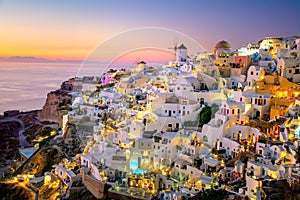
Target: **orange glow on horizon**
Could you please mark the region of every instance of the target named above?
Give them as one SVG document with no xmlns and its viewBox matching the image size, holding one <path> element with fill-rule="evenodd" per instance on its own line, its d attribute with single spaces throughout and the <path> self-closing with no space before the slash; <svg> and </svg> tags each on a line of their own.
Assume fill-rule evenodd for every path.
<svg viewBox="0 0 300 200">
<path fill-rule="evenodd" d="M 74 49 L 76 48 L 70 49 L 47 49 L 45 48 L 41 49 L 33 48 L 35 49 L 15 48 L 9 47 L 5 47 L 0 49 L 0 57 L 12 57 L 16 56 L 29 57 L 33 57 L 49 59 L 66 59 L 79 60 L 83 60 L 90 51 L 90 49 Z"/>
<path fill-rule="evenodd" d="M 59 59 L 64 60 L 83 60 L 88 57 L 91 52 L 92 52 L 93 48 L 87 49 L 89 48 L 84 48 L 80 49 L 76 48 L 33 48 L 29 49 L 23 48 L 16 48 L 9 46 L 11 47 L 5 47 L 0 49 L 0 56 L 5 58 L 17 56 L 26 57 L 30 57 L 43 58 L 51 60 Z M 144 50 L 139 50 L 131 52 L 121 56 L 112 62 L 115 63 L 135 63 L 138 59 L 139 61 L 144 60 L 150 62 L 164 62 L 172 60 L 175 58 L 173 53 L 161 50 L 153 49 L 142 49 Z M 101 61 L 100 59 L 95 61 Z"/>
</svg>

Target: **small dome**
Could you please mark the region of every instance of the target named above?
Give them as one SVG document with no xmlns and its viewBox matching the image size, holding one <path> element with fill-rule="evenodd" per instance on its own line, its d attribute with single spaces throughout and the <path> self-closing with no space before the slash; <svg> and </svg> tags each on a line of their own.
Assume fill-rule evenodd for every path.
<svg viewBox="0 0 300 200">
<path fill-rule="evenodd" d="M 231 45 L 226 41 L 222 40 L 223 41 L 219 41 L 215 46 L 216 49 L 231 49 Z"/>
</svg>

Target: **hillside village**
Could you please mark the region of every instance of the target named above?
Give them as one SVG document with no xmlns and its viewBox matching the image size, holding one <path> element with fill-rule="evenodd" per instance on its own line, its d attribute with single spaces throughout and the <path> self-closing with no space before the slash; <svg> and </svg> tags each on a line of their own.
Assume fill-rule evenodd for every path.
<svg viewBox="0 0 300 200">
<path fill-rule="evenodd" d="M 183 44 L 176 48 L 175 59 L 166 65 L 154 66 L 143 61 L 139 62 L 134 69 L 109 69 L 106 73 L 89 77 L 76 77 L 64 82 L 62 89 L 68 92 L 72 99 L 67 112 L 61 113 L 59 122 L 60 130 L 53 134 L 51 146 L 63 146 L 66 157 L 54 165 L 43 177 L 43 184 L 40 188 L 39 195 L 51 188 L 57 190 L 53 197 L 75 199 L 74 194 L 80 190 L 87 190 L 97 199 L 120 199 L 200 199 L 204 191 L 226 191 L 226 199 L 269 199 L 293 197 L 299 196 L 300 174 L 299 168 L 300 154 L 300 37 L 279 38 L 267 37 L 256 44 L 250 44 L 233 51 L 228 41 L 221 41 L 216 44 L 213 53 L 202 52 L 192 58 L 188 53 L 188 48 Z M 46 116 L 42 110 L 40 116 Z"/>
</svg>

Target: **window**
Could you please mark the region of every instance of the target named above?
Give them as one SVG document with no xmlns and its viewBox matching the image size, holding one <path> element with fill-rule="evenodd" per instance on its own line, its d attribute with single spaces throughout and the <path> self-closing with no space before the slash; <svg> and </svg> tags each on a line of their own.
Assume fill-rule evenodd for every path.
<svg viewBox="0 0 300 200">
<path fill-rule="evenodd" d="M 232 109 L 232 114 L 234 114 L 234 109 Z"/>
<path fill-rule="evenodd" d="M 179 115 L 181 112 L 181 110 L 178 110 Z"/>
<path fill-rule="evenodd" d="M 238 114 L 240 114 L 240 109 L 237 109 Z"/>
<path fill-rule="evenodd" d="M 242 97 L 240 97 L 240 102 L 242 102 Z"/>
<path fill-rule="evenodd" d="M 254 74 L 252 70 L 250 74 L 253 75 Z"/>
<path fill-rule="evenodd" d="M 203 141 L 206 142 L 208 142 L 208 138 L 205 134 L 203 137 Z"/>
<path fill-rule="evenodd" d="M 143 156 L 148 156 L 148 151 L 143 151 Z"/>
<path fill-rule="evenodd" d="M 185 109 L 185 106 L 183 106 L 183 109 Z"/>
<path fill-rule="evenodd" d="M 167 110 L 165 110 L 165 113 L 167 113 Z"/>
<path fill-rule="evenodd" d="M 174 109 L 173 114 L 175 114 L 175 110 Z"/>
</svg>

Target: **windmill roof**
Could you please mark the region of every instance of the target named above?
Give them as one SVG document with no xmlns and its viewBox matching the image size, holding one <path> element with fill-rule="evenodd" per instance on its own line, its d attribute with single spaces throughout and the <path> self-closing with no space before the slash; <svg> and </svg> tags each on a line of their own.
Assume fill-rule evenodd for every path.
<svg viewBox="0 0 300 200">
<path fill-rule="evenodd" d="M 188 49 L 182 44 L 177 48 L 180 49 Z"/>
<path fill-rule="evenodd" d="M 145 61 L 141 61 L 137 64 L 146 64 L 146 62 Z"/>
</svg>

